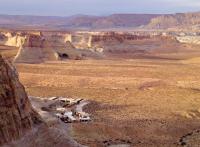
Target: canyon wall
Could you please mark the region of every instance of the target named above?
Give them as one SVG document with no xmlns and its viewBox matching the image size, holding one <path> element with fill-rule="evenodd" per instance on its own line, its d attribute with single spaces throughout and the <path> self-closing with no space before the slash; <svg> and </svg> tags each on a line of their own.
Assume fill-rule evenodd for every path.
<svg viewBox="0 0 200 147">
<path fill-rule="evenodd" d="M 25 35 L 24 33 L 16 32 L 1 32 L 0 35 L 0 45 L 4 45 L 8 46 L 19 47 L 23 44 L 24 44 L 25 40 Z"/>
<path fill-rule="evenodd" d="M 173 32 L 146 31 L 123 32 L 114 32 L 110 31 L 106 32 L 101 31 L 101 32 L 96 31 L 96 32 L 85 31 L 69 32 L 44 31 L 44 32 L 12 32 L 8 32 L 0 33 L 0 44 L 5 45 L 9 45 L 14 46 L 20 48 L 13 62 L 22 63 L 41 63 L 51 61 L 57 61 L 71 59 L 79 60 L 93 58 L 91 59 L 103 58 L 107 56 L 107 53 L 112 54 L 119 53 L 117 54 L 127 53 L 144 53 L 153 48 L 148 44 L 143 46 L 144 42 L 153 42 L 156 46 L 156 42 L 159 42 L 163 40 L 172 40 L 172 42 L 177 35 L 178 37 L 177 33 Z"/>
<path fill-rule="evenodd" d="M 88 47 L 93 49 L 94 51 L 102 53 L 105 53 L 110 50 L 114 51 L 117 50 L 121 52 L 121 51 L 128 50 L 133 49 L 134 41 L 148 39 L 152 38 L 151 37 L 150 35 L 138 35 L 127 33 L 107 32 L 103 32 L 105 33 L 93 34 L 91 35 L 88 42 Z"/>
<path fill-rule="evenodd" d="M 198 31 L 199 30 L 200 18 L 200 13 L 198 12 L 194 12 L 196 13 L 185 13 L 169 14 L 156 17 L 151 19 L 151 20 L 148 25 L 145 26 L 146 28 L 151 29 L 167 29 L 172 28 L 181 29 L 185 29 L 189 31 L 193 31 L 190 29 L 192 28 Z"/>
<path fill-rule="evenodd" d="M 50 33 L 46 32 L 45 33 L 37 34 L 27 34 L 24 42 L 21 46 L 18 53 L 15 58 L 14 61 L 18 63 L 24 62 L 27 63 L 40 63 L 48 61 L 54 61 L 70 59 L 74 59 L 76 60 L 88 58 L 98 58 L 99 55 L 87 49 L 83 50 L 84 49 L 78 49 L 73 45 L 75 44 L 69 34 L 54 33 Z"/>
<path fill-rule="evenodd" d="M 149 39 L 150 37 L 150 35 L 135 35 L 127 33 L 119 33 L 111 32 L 108 32 L 104 33 L 96 35 L 91 35 L 91 37 L 89 41 L 91 42 L 87 43 L 90 45 L 88 46 L 93 46 L 94 44 L 102 42 L 103 44 L 103 42 L 106 43 L 111 43 L 109 44 L 116 43 L 122 43 L 126 41 L 140 40 L 145 39 Z"/>
<path fill-rule="evenodd" d="M 30 101 L 24 89 L 23 85 L 19 82 L 18 75 L 14 67 L 9 63 L 3 59 L 0 54 L 0 146 L 11 147 L 9 146 L 22 147 L 43 147 L 47 146 L 54 147 L 83 147 L 76 142 L 69 136 L 68 131 L 68 126 L 65 124 L 58 121 L 56 117 L 53 119 L 47 119 L 47 118 L 44 112 L 41 112 L 41 108 L 34 105 L 34 107 L 38 112 L 38 113 L 33 109 Z M 38 114 L 42 114 L 41 116 Z"/>
<path fill-rule="evenodd" d="M 26 93 L 25 92 L 24 88 L 18 79 L 18 75 L 15 69 L 15 68 L 5 61 L 4 60 L 0 54 L 0 145 L 10 142 L 14 140 L 18 139 L 24 135 L 27 131 L 31 130 L 34 125 L 40 122 L 39 116 L 37 114 L 32 108 L 32 107 Z"/>
<path fill-rule="evenodd" d="M 23 45 L 25 41 L 26 38 L 24 38 L 26 37 L 20 34 L 13 35 L 13 36 L 9 34 L 7 34 L 8 36 L 7 37 L 7 41 L 6 39 L 5 45 L 10 46 L 19 47 Z"/>
</svg>

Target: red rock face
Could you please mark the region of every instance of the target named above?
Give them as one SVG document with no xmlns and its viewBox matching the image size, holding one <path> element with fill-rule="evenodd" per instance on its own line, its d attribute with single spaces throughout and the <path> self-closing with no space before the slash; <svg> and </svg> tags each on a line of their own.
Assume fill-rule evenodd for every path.
<svg viewBox="0 0 200 147">
<path fill-rule="evenodd" d="M 43 40 L 41 36 L 37 35 L 28 35 L 27 40 L 25 46 L 30 47 L 35 47 L 42 48 L 45 40 L 44 39 Z"/>
<path fill-rule="evenodd" d="M 148 35 L 145 36 L 141 35 L 134 35 L 126 33 L 121 34 L 119 33 L 111 32 L 107 32 L 107 33 L 100 35 L 93 35 L 92 38 L 91 42 L 93 43 L 102 41 L 106 42 L 104 41 L 117 41 L 121 43 L 121 42 L 132 40 L 138 40 L 150 38 L 150 36 Z"/>
<path fill-rule="evenodd" d="M 27 34 L 26 36 L 25 43 L 21 46 L 25 47 L 36 48 L 55 48 L 53 49 L 62 48 L 67 48 L 74 49 L 73 45 L 69 42 L 66 43 L 65 39 L 64 41 L 64 36 L 60 35 L 54 35 L 54 34 L 47 36 L 45 36 L 41 34 Z"/>
<path fill-rule="evenodd" d="M 20 82 L 19 82 L 17 73 L 14 67 L 12 66 L 8 63 L 0 56 L 0 145 L 10 142 L 17 139 L 22 136 L 30 129 L 31 129 L 34 124 L 39 122 L 38 116 L 33 110 L 24 88 Z"/>
</svg>

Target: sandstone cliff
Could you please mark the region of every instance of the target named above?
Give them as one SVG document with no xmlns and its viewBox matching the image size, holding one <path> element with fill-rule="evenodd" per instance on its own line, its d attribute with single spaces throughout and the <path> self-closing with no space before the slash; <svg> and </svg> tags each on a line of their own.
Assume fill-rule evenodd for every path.
<svg viewBox="0 0 200 147">
<path fill-rule="evenodd" d="M 126 41 L 139 40 L 150 38 L 150 35 L 135 35 L 127 33 L 121 33 L 111 32 L 108 32 L 104 33 L 96 35 L 91 35 L 90 44 L 97 42 L 107 42 L 111 43 L 112 41 L 117 42 L 118 42 L 122 43 Z M 90 46 L 92 46 L 91 44 Z"/>
<path fill-rule="evenodd" d="M 184 29 L 194 28 L 195 26 L 199 26 L 200 22 L 200 13 L 198 12 L 196 13 L 182 13 L 174 14 L 164 15 L 151 19 L 150 23 L 146 26 L 147 28 L 156 29 L 162 29 L 175 28 Z"/>
<path fill-rule="evenodd" d="M 24 34 L 18 33 L 6 33 L 5 35 L 7 39 L 5 41 L 5 45 L 9 46 L 20 47 L 23 43 L 24 45 L 25 39 L 26 39 Z"/>
<path fill-rule="evenodd" d="M 40 118 L 39 117 L 35 111 L 33 110 L 24 88 L 20 82 L 19 82 L 17 73 L 14 67 L 2 59 L 1 55 L 0 58 L 0 145 L 7 143 L 20 138 L 22 136 L 36 124 L 40 122 L 38 118 Z"/>
<path fill-rule="evenodd" d="M 76 41 L 71 41 L 75 38 L 70 39 L 70 34 L 66 34 L 64 33 L 62 34 L 58 32 L 43 32 L 39 34 L 26 34 L 24 43 L 21 46 L 14 60 L 15 62 L 20 63 L 18 62 L 31 63 L 40 63 L 48 61 L 54 61 L 70 59 L 78 60 L 82 59 L 91 58 L 100 58 L 101 55 L 92 51 L 88 49 L 77 49 L 74 45 Z M 85 41 L 86 43 L 89 43 L 87 41 L 83 40 L 83 45 Z M 82 44 L 81 40 L 80 44 Z M 79 44 L 79 41 L 78 42 L 77 44 Z"/>
<path fill-rule="evenodd" d="M 59 121 L 51 115 L 48 117 L 53 117 L 53 119 L 48 119 L 45 112 L 40 109 L 42 108 L 33 105 L 37 112 L 33 108 L 25 91 L 23 85 L 19 82 L 17 73 L 14 67 L 4 60 L 0 54 L 0 146 L 9 147 L 46 147 L 44 146 L 53 147 L 83 147 L 73 140 L 68 134 L 68 126 L 65 124 Z M 44 115 L 38 115 L 42 113 Z"/>
<path fill-rule="evenodd" d="M 150 39 L 151 36 L 149 35 L 137 35 L 126 33 L 125 33 L 107 32 L 99 34 L 91 35 L 90 38 L 88 42 L 88 46 L 97 50 L 101 50 L 101 48 L 103 52 L 104 51 L 108 50 L 108 48 L 112 48 L 118 50 L 116 49 L 122 50 L 129 45 L 131 49 L 133 41 L 138 40 Z"/>
<path fill-rule="evenodd" d="M 39 63 L 47 61 L 55 61 L 60 60 L 73 58 L 77 58 L 80 56 L 76 51 L 73 45 L 69 42 L 64 42 L 64 37 L 55 35 L 47 36 L 39 35 L 27 34 L 25 39 L 24 44 L 22 44 L 14 60 L 16 62 L 36 63 Z"/>
</svg>

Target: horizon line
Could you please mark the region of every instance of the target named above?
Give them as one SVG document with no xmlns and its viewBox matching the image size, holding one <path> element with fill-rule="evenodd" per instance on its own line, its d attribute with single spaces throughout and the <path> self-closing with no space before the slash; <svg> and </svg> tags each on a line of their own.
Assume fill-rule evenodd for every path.
<svg viewBox="0 0 200 147">
<path fill-rule="evenodd" d="M 95 14 L 82 14 L 78 13 L 76 14 L 63 16 L 59 15 L 45 15 L 29 14 L 8 14 L 0 13 L 0 16 L 23 16 L 42 17 L 59 17 L 63 18 L 66 17 L 81 16 L 90 16 L 99 17 L 117 15 L 135 15 L 133 14 L 140 15 L 168 15 L 179 14 L 192 13 L 196 13 L 200 12 L 200 11 L 186 11 L 184 12 L 165 13 L 114 13 L 103 15 L 99 14 L 93 15 Z"/>
</svg>

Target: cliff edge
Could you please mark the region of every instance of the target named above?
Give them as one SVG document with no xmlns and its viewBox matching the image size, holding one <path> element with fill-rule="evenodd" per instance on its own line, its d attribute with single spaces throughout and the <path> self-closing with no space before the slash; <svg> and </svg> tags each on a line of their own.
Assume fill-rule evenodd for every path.
<svg viewBox="0 0 200 147">
<path fill-rule="evenodd" d="M 14 67 L 4 60 L 0 54 L 0 145 L 7 143 L 20 138 L 22 136 L 36 124 L 40 122 L 39 116 L 33 109 L 28 98 L 24 88 L 22 84 L 20 83 L 18 79 L 18 75 Z"/>
</svg>

